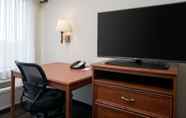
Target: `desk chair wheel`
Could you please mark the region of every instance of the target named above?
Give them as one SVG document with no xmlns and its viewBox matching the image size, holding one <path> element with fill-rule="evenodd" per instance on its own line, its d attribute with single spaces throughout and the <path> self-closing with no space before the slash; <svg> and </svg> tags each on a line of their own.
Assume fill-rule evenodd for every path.
<svg viewBox="0 0 186 118">
<path fill-rule="evenodd" d="M 47 118 L 47 115 L 43 113 L 31 113 L 32 118 Z"/>
</svg>

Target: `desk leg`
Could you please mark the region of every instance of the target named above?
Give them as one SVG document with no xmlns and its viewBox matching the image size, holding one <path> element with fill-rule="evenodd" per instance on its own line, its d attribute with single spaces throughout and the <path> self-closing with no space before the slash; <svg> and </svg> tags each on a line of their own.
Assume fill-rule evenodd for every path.
<svg viewBox="0 0 186 118">
<path fill-rule="evenodd" d="M 13 72 L 11 72 L 11 112 L 10 110 L 11 114 L 11 118 L 15 118 L 15 78 L 13 74 Z"/>
<path fill-rule="evenodd" d="M 66 118 L 72 118 L 72 91 L 68 89 L 66 92 Z"/>
</svg>

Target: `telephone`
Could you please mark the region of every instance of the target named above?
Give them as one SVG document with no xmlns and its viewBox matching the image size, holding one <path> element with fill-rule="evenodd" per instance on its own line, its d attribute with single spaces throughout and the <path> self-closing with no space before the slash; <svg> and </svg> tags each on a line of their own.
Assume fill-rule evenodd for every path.
<svg viewBox="0 0 186 118">
<path fill-rule="evenodd" d="M 82 69 L 86 67 L 86 62 L 79 60 L 77 61 L 75 61 L 75 62 L 71 64 L 70 68 L 73 69 Z"/>
</svg>

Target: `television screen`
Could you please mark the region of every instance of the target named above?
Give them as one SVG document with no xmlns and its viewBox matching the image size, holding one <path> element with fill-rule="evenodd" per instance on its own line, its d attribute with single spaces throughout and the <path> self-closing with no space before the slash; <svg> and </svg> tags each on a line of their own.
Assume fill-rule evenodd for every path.
<svg viewBox="0 0 186 118">
<path fill-rule="evenodd" d="M 176 61 L 186 61 L 186 7 L 186 3 L 175 3 L 177 4 L 172 4 L 148 7 L 131 9 L 116 11 L 98 13 L 98 57 L 108 57 L 141 58 L 154 59 Z"/>
</svg>

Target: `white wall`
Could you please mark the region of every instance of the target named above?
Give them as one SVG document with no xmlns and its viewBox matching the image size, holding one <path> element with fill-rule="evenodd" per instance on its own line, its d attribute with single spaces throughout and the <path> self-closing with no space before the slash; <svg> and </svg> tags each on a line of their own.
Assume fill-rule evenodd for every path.
<svg viewBox="0 0 186 118">
<path fill-rule="evenodd" d="M 43 5 L 42 13 L 41 13 L 43 17 L 41 23 L 43 31 L 42 32 L 42 55 L 41 59 L 43 63 L 45 63 L 57 61 L 72 62 L 78 59 L 83 59 L 90 63 L 94 62 L 98 59 L 96 57 L 97 47 L 97 13 L 103 11 L 113 10 L 124 9 L 135 7 L 154 5 L 168 3 L 176 2 L 181 1 L 185 1 L 183 0 L 49 0 L 49 2 Z M 73 33 L 72 42 L 68 45 L 61 45 L 60 42 L 60 33 L 55 30 L 57 19 L 62 18 L 60 17 L 69 19 L 72 23 L 73 27 Z"/>
<path fill-rule="evenodd" d="M 184 0 L 48 0 L 50 1 L 42 6 L 41 13 L 40 30 L 41 28 L 40 37 L 41 41 L 40 50 L 41 57 L 40 59 L 42 63 L 57 62 L 68 62 L 70 63 L 78 59 L 82 59 L 90 63 L 95 62 L 99 60 L 96 55 L 97 55 L 97 14 L 98 12 L 114 10 L 124 9 L 136 7 L 156 5 L 175 2 L 186 1 Z M 62 18 L 60 17 L 68 19 L 72 22 L 73 30 L 72 42 L 70 44 L 60 45 L 60 33 L 55 30 L 57 19 Z M 80 89 L 80 92 L 76 92 L 75 96 L 76 98 L 88 103 L 91 103 L 91 93 L 90 86 Z M 186 118 L 186 114 L 184 114 L 183 108 L 185 108 L 182 103 L 179 102 L 182 107 L 180 107 L 179 114 L 183 116 L 178 118 L 184 118 L 183 113 Z M 180 87 L 181 91 L 184 90 L 182 87 Z M 183 85 L 184 82 L 179 82 Z M 185 98 L 185 97 L 180 95 L 180 97 Z"/>
</svg>

